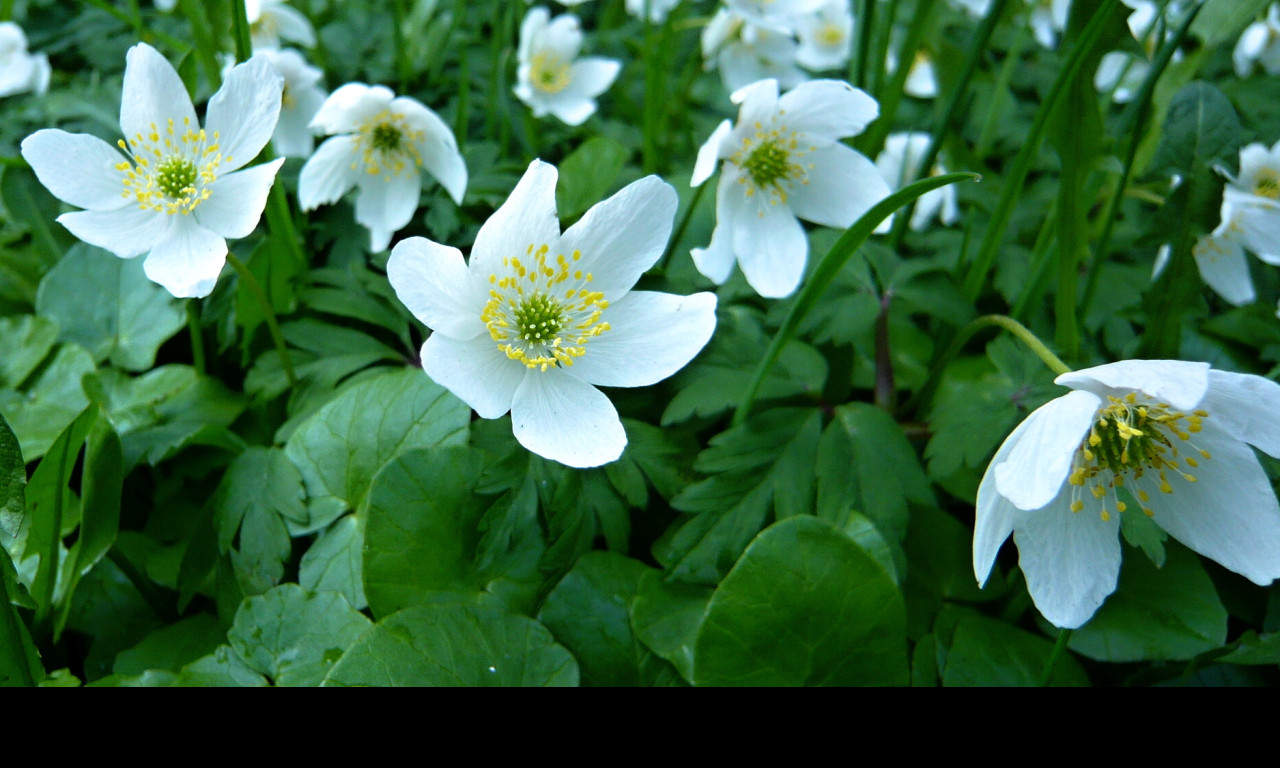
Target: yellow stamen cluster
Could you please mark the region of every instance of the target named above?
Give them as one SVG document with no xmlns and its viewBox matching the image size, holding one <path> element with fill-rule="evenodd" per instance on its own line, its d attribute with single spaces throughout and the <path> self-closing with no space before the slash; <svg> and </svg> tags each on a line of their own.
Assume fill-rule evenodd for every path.
<svg viewBox="0 0 1280 768">
<path fill-rule="evenodd" d="M 567 256 L 558 254 L 551 258 L 549 246 L 529 244 L 524 257 L 503 257 L 502 272 L 489 275 L 490 297 L 481 311 L 481 317 L 498 347 L 508 358 L 522 362 L 528 368 L 544 371 L 557 366 L 572 367 L 574 359 L 584 356 L 588 341 L 611 329 L 609 324 L 601 319 L 609 304 L 602 292 L 587 289 L 594 276 L 574 267 L 583 257 L 578 250 Z"/>
<path fill-rule="evenodd" d="M 798 161 L 806 154 L 814 150 L 815 146 L 801 146 L 798 131 L 788 131 L 785 125 L 767 128 L 756 122 L 754 134 L 743 139 L 741 147 L 728 160 L 746 171 L 737 180 L 746 187 L 746 196 L 751 197 L 758 192 L 768 195 L 770 205 L 786 204 L 788 191 L 795 184 L 808 185 L 808 171 L 814 167 L 812 163 L 804 164 Z"/>
<path fill-rule="evenodd" d="M 845 34 L 843 28 L 836 23 L 828 21 L 821 25 L 816 36 L 817 40 L 823 45 L 829 47 L 834 47 L 844 42 L 845 38 Z"/>
<path fill-rule="evenodd" d="M 1068 481 L 1073 487 L 1070 509 L 1077 513 L 1085 507 L 1080 495 L 1086 490 L 1102 503 L 1101 516 L 1104 521 L 1110 519 L 1107 498 L 1111 498 L 1116 512 L 1126 512 L 1126 504 L 1118 499 L 1115 490 L 1130 482 L 1146 516 L 1154 513 L 1147 505 L 1151 496 L 1143 486 L 1152 482 L 1161 493 L 1170 494 L 1175 491 L 1169 477 L 1176 475 L 1189 483 L 1198 479 L 1187 470 L 1199 467 L 1199 460 L 1209 460 L 1211 454 L 1195 445 L 1192 435 L 1201 431 L 1203 419 L 1210 415 L 1202 409 L 1187 413 L 1173 410 L 1169 404 L 1155 402 L 1145 395 L 1131 392 L 1122 398 L 1109 396 L 1107 405 L 1099 410 L 1088 434 L 1077 449 Z"/>
<path fill-rule="evenodd" d="M 1257 174 L 1255 178 L 1253 191 L 1257 195 L 1271 199 L 1280 199 L 1280 173 L 1271 168 L 1262 168 Z"/>
<path fill-rule="evenodd" d="M 118 145 L 133 161 L 123 160 L 114 167 L 122 173 L 123 197 L 135 199 L 140 208 L 168 214 L 189 214 L 212 193 L 208 187 L 217 177 L 218 166 L 233 159 L 220 153 L 217 131 L 210 142 L 204 130 L 193 127 L 189 118 L 184 118 L 181 129 L 171 118 L 162 130 L 152 123 L 147 134 L 138 133 L 133 137 L 119 140 Z"/>
<path fill-rule="evenodd" d="M 553 94 L 561 92 L 571 84 L 572 80 L 571 64 L 553 51 L 543 51 L 534 55 L 530 63 L 530 80 L 533 86 L 544 93 Z"/>
<path fill-rule="evenodd" d="M 385 110 L 361 124 L 356 133 L 357 147 L 360 154 L 360 162 L 352 162 L 351 169 L 358 169 L 361 161 L 366 172 L 371 175 L 380 175 L 386 180 L 422 166 L 423 161 L 416 144 L 425 138 L 425 132 L 410 128 L 403 114 Z"/>
</svg>

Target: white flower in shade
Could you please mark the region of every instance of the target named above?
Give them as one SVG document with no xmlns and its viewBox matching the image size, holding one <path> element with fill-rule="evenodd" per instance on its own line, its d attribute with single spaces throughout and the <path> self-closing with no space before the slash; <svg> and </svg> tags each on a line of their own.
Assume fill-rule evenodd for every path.
<svg viewBox="0 0 1280 768">
<path fill-rule="evenodd" d="M 627 438 L 613 404 L 597 387 L 639 387 L 654 384 L 676 373 L 702 349 L 714 331 L 716 298 L 708 292 L 685 296 L 631 290 L 638 278 L 659 259 L 667 243 L 677 205 L 675 190 L 655 176 L 644 177 L 592 208 L 574 225 L 561 234 L 555 207 L 556 167 L 535 160 L 510 196 L 478 232 L 467 264 L 458 250 L 423 238 L 409 238 L 394 247 L 386 270 L 400 300 L 433 332 L 421 349 L 422 366 L 428 375 L 470 405 L 483 418 L 497 418 L 510 411 L 516 440 L 535 454 L 575 467 L 597 466 L 619 458 Z"/>
<path fill-rule="evenodd" d="M 876 160 L 876 167 L 891 190 L 896 190 L 916 180 L 916 171 L 930 143 L 930 134 L 915 132 L 892 134 L 886 138 L 884 148 Z M 926 193 L 918 198 L 909 225 L 912 230 L 921 231 L 926 228 L 935 216 L 939 216 L 944 225 L 951 225 L 958 217 L 954 186 L 946 186 Z M 935 164 L 928 175 L 932 176 L 947 173 L 941 164 Z M 882 223 L 877 232 L 888 231 L 891 219 Z"/>
<path fill-rule="evenodd" d="M 1280 3 L 1272 3 L 1269 8 L 1266 19 L 1249 25 L 1234 48 L 1233 59 L 1236 72 L 1241 77 L 1248 77 L 1259 65 L 1267 75 L 1280 75 Z"/>
<path fill-rule="evenodd" d="M 325 101 L 327 94 L 319 85 L 323 75 L 322 71 L 308 64 L 300 53 L 292 49 L 264 49 L 259 53 L 269 60 L 284 80 L 280 116 L 272 141 L 275 151 L 282 156 L 304 158 L 309 157 L 314 149 L 314 136 L 310 128 L 310 123 Z"/>
<path fill-rule="evenodd" d="M 1240 152 L 1239 175 L 1230 178 L 1224 189 L 1222 212 L 1223 222 L 1230 222 L 1244 246 L 1261 260 L 1272 265 L 1280 266 L 1280 141 L 1269 150 L 1262 144 L 1256 143 L 1245 146 Z"/>
<path fill-rule="evenodd" d="M 282 81 L 265 58 L 257 57 L 232 69 L 208 105 L 205 126 L 202 130 L 190 98 L 174 68 L 152 47 L 140 43 L 128 50 L 119 123 L 126 138 L 118 142 L 121 152 L 96 137 L 50 129 L 39 131 L 22 141 L 22 154 L 43 184 L 60 200 L 87 210 L 62 214 L 57 220 L 80 239 L 129 259 L 146 253 L 145 274 L 177 297 L 203 297 L 211 291 L 225 262 L 227 239 L 247 237 L 256 227 L 282 159 L 241 170 L 270 140 L 280 108 Z"/>
<path fill-rule="evenodd" d="M 1102 56 L 1094 80 L 1095 88 L 1100 92 L 1112 91 L 1112 101 L 1122 104 L 1131 101 L 1138 93 L 1150 70 L 1150 65 L 1146 60 L 1127 52 L 1111 51 Z"/>
<path fill-rule="evenodd" d="M 536 118 L 550 113 L 568 125 L 581 125 L 597 110 L 595 99 L 610 87 L 616 78 L 621 66 L 618 61 L 596 57 L 579 57 L 583 40 L 583 34 L 577 16 L 564 14 L 552 20 L 546 8 L 538 7 L 529 10 L 522 22 L 518 55 L 517 85 L 513 89 L 516 96 L 531 109 Z"/>
<path fill-rule="evenodd" d="M 989 11 L 991 0 L 949 0 L 949 4 L 954 8 L 962 10 L 972 17 L 978 18 L 985 17 Z"/>
<path fill-rule="evenodd" d="M 784 89 L 796 86 L 808 78 L 797 65 L 799 45 L 790 35 L 755 23 L 727 8 L 721 8 L 702 31 L 701 40 L 705 71 L 719 69 L 723 83 L 728 90 L 735 91 L 760 80 L 775 79 Z"/>
<path fill-rule="evenodd" d="M 626 9 L 633 16 L 637 18 L 644 18 L 646 3 L 648 4 L 648 21 L 655 23 L 660 23 L 664 21 L 669 13 L 679 4 L 680 0 L 626 0 Z"/>
<path fill-rule="evenodd" d="M 786 34 L 793 33 L 796 18 L 818 11 L 828 0 L 724 0 L 725 4 L 732 12 L 754 24 Z"/>
<path fill-rule="evenodd" d="M 1002 443 L 984 476 L 978 490 L 973 562 L 976 579 L 985 584 L 1002 543 L 1013 533 L 1030 596 L 1043 616 L 1058 627 L 1073 628 L 1085 624 L 1115 587 L 1122 558 L 1118 534 L 1122 515 L 1145 515 L 1178 541 L 1262 586 L 1280 576 L 1280 507 L 1252 446 L 1272 456 L 1280 456 L 1280 385 L 1262 377 L 1211 370 L 1206 363 L 1134 359 L 1061 375 L 1054 381 L 1073 390 L 1036 410 Z"/>
<path fill-rule="evenodd" d="M 254 48 L 278 48 L 282 40 L 292 42 L 307 48 L 313 48 L 316 44 L 315 30 L 306 16 L 283 0 L 245 0 L 246 13 Z"/>
<path fill-rule="evenodd" d="M 411 97 L 396 97 L 387 87 L 350 83 L 340 87 L 327 98 L 311 122 L 310 128 L 330 135 L 307 161 L 299 176 L 299 204 L 304 211 L 337 201 L 355 186 L 358 190 L 355 207 L 355 220 L 370 230 L 372 251 L 384 251 L 394 233 L 408 224 L 418 206 L 421 190 L 420 167 L 437 179 L 455 202 L 461 204 L 469 176 L 451 129 L 432 111 Z"/>
<path fill-rule="evenodd" d="M 0 22 L 0 98 L 26 92 L 33 92 L 39 95 L 47 91 L 52 70 L 45 54 L 30 54 L 27 49 L 27 41 L 23 30 L 14 22 Z"/>
<path fill-rule="evenodd" d="M 1030 17 L 1029 22 L 1036 40 L 1043 46 L 1051 49 L 1056 47 L 1059 35 L 1066 30 L 1070 8 L 1071 0 L 1025 0 L 1030 8 Z"/>
<path fill-rule="evenodd" d="M 1244 252 L 1238 212 L 1232 210 L 1230 206 L 1224 205 L 1222 209 L 1222 222 L 1212 233 L 1200 237 L 1191 250 L 1201 278 L 1207 286 L 1233 306 L 1240 306 L 1255 301 L 1256 294 Z M 1152 277 L 1153 281 L 1159 276 L 1167 264 L 1171 254 L 1171 246 L 1165 243 L 1157 251 Z"/>
<path fill-rule="evenodd" d="M 831 0 L 816 11 L 799 18 L 795 23 L 796 31 L 800 44 L 796 54 L 796 60 L 802 66 L 817 71 L 836 69 L 844 66 L 849 59 L 853 38 L 854 22 L 849 0 Z"/>
<path fill-rule="evenodd" d="M 722 159 L 716 205 L 717 221 L 709 247 L 691 252 L 698 270 L 717 284 L 727 280 L 736 260 L 750 285 L 762 296 L 774 298 L 790 295 L 798 286 L 808 257 L 808 238 L 797 217 L 825 226 L 846 228 L 890 191 L 872 162 L 839 140 L 859 133 L 878 116 L 878 105 L 870 96 L 841 81 L 819 80 L 805 83 L 779 97 L 777 81 L 763 80 L 733 93 L 732 100 L 741 105 L 736 126 L 725 120 L 699 151 L 691 183 L 694 187 L 706 182 Z"/>
</svg>

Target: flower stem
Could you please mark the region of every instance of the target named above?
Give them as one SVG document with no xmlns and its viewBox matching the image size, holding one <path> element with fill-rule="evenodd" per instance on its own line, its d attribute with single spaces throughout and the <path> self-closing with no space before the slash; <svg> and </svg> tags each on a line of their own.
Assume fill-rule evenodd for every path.
<svg viewBox="0 0 1280 768">
<path fill-rule="evenodd" d="M 973 36 L 959 79 L 950 92 L 940 115 L 937 120 L 927 149 L 920 159 L 914 174 L 907 168 L 905 178 L 924 178 L 934 165 L 940 152 L 943 138 L 949 129 L 978 64 L 986 53 L 991 36 L 1009 0 L 995 0 L 979 28 Z M 888 241 L 890 247 L 896 251 L 900 246 L 917 203 L 912 200 L 895 219 Z"/>
<path fill-rule="evenodd" d="M 674 231 L 666 249 L 658 263 L 659 269 L 665 270 L 668 261 L 675 251 L 685 232 L 709 182 L 705 182 L 696 188 L 685 210 Z"/>
<path fill-rule="evenodd" d="M 182 51 L 188 48 L 188 44 L 169 35 L 153 30 L 148 30 L 140 26 L 140 18 L 133 17 L 104 0 L 82 0 L 87 4 L 105 12 L 128 25 L 132 26 L 140 41 L 146 41 L 150 38 L 161 42 L 167 47 L 176 51 Z M 8 2 L 11 9 L 12 4 L 11 0 L 0 0 L 0 2 Z"/>
<path fill-rule="evenodd" d="M 217 60 L 218 47 L 210 29 L 203 4 L 194 0 L 181 0 L 181 7 L 189 22 L 194 43 L 195 55 L 206 76 L 212 90 L 216 91 L 221 85 L 221 69 Z M 238 3 L 243 7 L 243 2 Z"/>
<path fill-rule="evenodd" d="M 967 300 L 976 300 L 990 272 L 1014 206 L 1023 188 L 1023 183 L 1039 150 L 1050 120 L 1069 84 L 1080 75 L 1085 60 L 1097 41 L 1117 0 L 1105 0 L 1104 6 L 1095 13 L 1078 39 L 1065 65 L 1061 70 L 1045 100 L 1038 110 L 1028 135 L 1004 180 L 1000 195 L 984 234 L 978 253 L 964 280 L 963 291 Z"/>
<path fill-rule="evenodd" d="M 252 55 L 252 42 L 250 26 L 247 17 L 247 10 L 243 0 L 229 0 L 235 49 L 236 63 L 247 61 Z"/>
<path fill-rule="evenodd" d="M 887 136 L 894 124 L 894 118 L 903 96 L 905 83 L 916 55 L 920 49 L 933 17 L 932 11 L 936 0 L 920 0 L 918 7 L 911 20 L 902 46 L 898 52 L 898 66 L 891 77 L 879 89 L 880 115 L 866 135 L 862 147 L 869 157 L 873 157 L 880 151 Z"/>
<path fill-rule="evenodd" d="M 1072 629 L 1060 629 L 1057 639 L 1042 671 L 1037 684 L 1039 688 L 1048 686 L 1056 664 L 1063 654 L 1068 644 L 1072 633 Z"/>
<path fill-rule="evenodd" d="M 394 31 L 394 43 L 396 47 L 395 59 L 397 66 L 397 92 L 403 94 L 408 91 L 412 77 L 412 63 L 409 59 L 405 31 L 406 20 L 403 0 L 391 0 L 391 7 Z"/>
<path fill-rule="evenodd" d="M 867 73 L 868 63 L 871 57 L 872 35 L 877 0 L 863 0 L 860 13 L 857 22 L 859 26 L 858 45 L 850 76 L 853 85 L 867 91 L 870 85 L 867 81 Z"/>
<path fill-rule="evenodd" d="M 753 402 L 765 378 L 786 344 L 792 337 L 807 314 L 812 310 L 846 262 L 861 246 L 877 226 L 907 202 L 935 189 L 963 180 L 977 180 L 979 176 L 969 173 L 951 173 L 917 181 L 891 194 L 872 207 L 847 229 L 823 257 L 804 285 L 758 366 L 733 416 L 733 425 L 740 425 L 749 416 Z"/>
<path fill-rule="evenodd" d="M 995 326 L 1010 332 L 1027 346 L 1052 371 L 1058 375 L 1069 373 L 1072 369 L 1060 359 L 1037 337 L 1027 328 L 1012 318 L 1004 315 L 986 315 L 974 319 L 959 332 L 946 350 L 933 364 L 922 387 L 903 405 L 902 412 L 909 413 L 927 403 L 938 383 L 944 370 L 976 332 L 985 328 Z"/>
<path fill-rule="evenodd" d="M 296 387 L 298 382 L 286 344 L 272 305 L 270 300 L 260 283 L 244 263 L 230 251 L 227 255 L 227 261 L 237 272 L 243 282 L 255 296 L 262 307 L 269 332 L 279 355 L 282 367 L 291 387 Z"/>
<path fill-rule="evenodd" d="M 200 324 L 198 300 L 192 298 L 186 302 L 186 314 L 192 349 L 193 366 L 198 374 L 205 375 L 206 369 L 205 349 Z"/>
</svg>

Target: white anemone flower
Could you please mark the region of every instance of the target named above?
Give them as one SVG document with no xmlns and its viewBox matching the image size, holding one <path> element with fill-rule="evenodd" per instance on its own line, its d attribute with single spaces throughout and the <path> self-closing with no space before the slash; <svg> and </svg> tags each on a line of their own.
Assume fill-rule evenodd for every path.
<svg viewBox="0 0 1280 768">
<path fill-rule="evenodd" d="M 884 148 L 876 158 L 876 167 L 891 190 L 896 190 L 916 180 L 916 172 L 921 160 L 928 148 L 931 137 L 926 132 L 894 133 L 886 138 Z M 923 231 L 935 217 L 939 215 L 943 225 L 951 225 L 958 217 L 958 213 L 954 187 L 949 185 L 926 193 L 918 198 L 909 226 L 914 231 Z M 945 167 L 936 162 L 928 175 L 932 176 L 946 173 Z M 876 231 L 887 232 L 892 219 L 884 221 Z"/>
<path fill-rule="evenodd" d="M 614 405 L 597 387 L 649 386 L 674 374 L 701 350 L 714 332 L 716 297 L 708 292 L 685 296 L 631 290 L 638 278 L 658 260 L 667 244 L 678 202 L 674 189 L 654 175 L 640 179 L 591 209 L 575 224 L 561 234 L 555 207 L 556 167 L 535 160 L 504 204 L 479 229 L 467 264 L 457 249 L 415 237 L 399 243 L 392 252 L 386 272 L 400 300 L 433 332 L 420 351 L 425 373 L 471 406 L 483 418 L 498 418 L 510 410 L 515 438 L 531 452 L 576 468 L 596 466 L 618 459 L 627 441 Z"/>
<path fill-rule="evenodd" d="M 47 91 L 51 74 L 51 70 L 46 54 L 32 54 L 28 52 L 26 36 L 21 28 L 13 22 L 0 22 L 0 98 L 30 91 L 40 96 Z"/>
<path fill-rule="evenodd" d="M 119 151 L 97 137 L 51 129 L 40 130 L 22 141 L 22 154 L 46 188 L 60 200 L 87 210 L 62 214 L 57 220 L 78 238 L 129 259 L 146 253 L 145 274 L 177 297 L 203 297 L 211 291 L 225 262 L 227 239 L 247 237 L 256 227 L 282 159 L 238 171 L 258 154 L 272 136 L 280 109 L 282 80 L 265 58 L 257 57 L 233 68 L 209 103 L 204 129 L 200 125 L 190 98 L 176 71 L 157 51 L 144 43 L 128 50 L 123 85 L 120 124 L 125 138 L 118 142 Z"/>
<path fill-rule="evenodd" d="M 842 68 L 848 61 L 853 40 L 854 20 L 849 0 L 831 0 L 814 12 L 799 18 L 795 23 L 796 31 L 800 44 L 796 54 L 797 63 L 811 70 L 820 71 Z"/>
<path fill-rule="evenodd" d="M 773 79 L 784 89 L 792 88 L 807 80 L 807 75 L 796 65 L 800 45 L 789 35 L 757 24 L 727 8 L 721 8 L 702 31 L 701 42 L 705 71 L 719 69 L 722 81 L 730 92 L 736 91 L 760 80 Z"/>
<path fill-rule="evenodd" d="M 950 5 L 958 10 L 962 10 L 972 17 L 977 18 L 981 18 L 986 16 L 990 8 L 991 0 L 949 0 Z"/>
<path fill-rule="evenodd" d="M 1086 623 L 1115 587 L 1121 563 L 1120 516 L 1145 515 L 1181 543 L 1262 586 L 1280 576 L 1280 507 L 1252 446 L 1272 456 L 1280 456 L 1280 385 L 1263 377 L 1212 370 L 1206 363 L 1154 360 L 1129 360 L 1065 374 L 1054 381 L 1073 390 L 1036 410 L 1003 442 L 987 470 L 978 490 L 972 566 L 979 584 L 986 582 L 1001 544 L 1013 533 L 1029 592 L 1040 613 L 1057 627 L 1074 628 Z"/>
<path fill-rule="evenodd" d="M 1280 267 L 1280 141 L 1268 149 L 1261 143 L 1246 145 L 1240 152 L 1239 175 L 1230 178 L 1224 189 L 1223 206 L 1223 220 L 1231 220 L 1245 247 L 1266 263 Z"/>
<path fill-rule="evenodd" d="M 1233 51 L 1233 60 L 1236 72 L 1241 77 L 1247 77 L 1259 66 L 1269 75 L 1280 75 L 1280 3 L 1274 3 L 1269 6 L 1267 19 L 1248 25 Z"/>
<path fill-rule="evenodd" d="M 521 25 L 518 56 L 517 84 L 513 90 L 516 96 L 532 110 L 534 117 L 540 118 L 549 113 L 571 126 L 580 125 L 597 111 L 596 98 L 609 88 L 617 77 L 622 64 L 615 60 L 597 57 L 578 57 L 584 40 L 578 17 L 565 13 L 552 20 L 547 8 L 537 7 L 529 10 Z"/>
<path fill-rule="evenodd" d="M 277 153 L 286 157 L 308 158 L 314 150 L 314 135 L 310 128 L 310 123 L 325 101 L 327 94 L 319 85 L 323 77 L 321 70 L 307 63 L 304 57 L 296 50 L 286 49 L 264 49 L 259 52 L 269 60 L 284 80 L 280 118 L 271 142 Z"/>
<path fill-rule="evenodd" d="M 255 50 L 262 48 L 278 48 L 282 40 L 292 42 L 307 48 L 313 48 L 316 44 L 315 31 L 310 21 L 301 12 L 287 4 L 286 0 L 245 0 L 246 15 L 249 23 L 252 42 Z"/>
<path fill-rule="evenodd" d="M 716 206 L 717 221 L 709 247 L 691 252 L 698 271 L 718 284 L 726 281 L 736 260 L 752 288 L 763 297 L 776 298 L 790 295 L 799 285 L 808 256 L 808 239 L 798 217 L 823 226 L 846 228 L 890 191 L 874 164 L 839 140 L 859 133 L 878 116 L 878 105 L 870 96 L 840 80 L 817 80 L 803 84 L 779 97 L 777 81 L 764 79 L 734 93 L 731 99 L 741 106 L 736 127 L 726 119 L 699 151 L 691 182 L 694 187 L 706 182 L 722 159 Z"/>
<path fill-rule="evenodd" d="M 1222 206 L 1222 221 L 1214 231 L 1200 237 L 1191 250 L 1200 276 L 1206 285 L 1231 305 L 1240 306 L 1253 302 L 1257 297 L 1244 251 L 1239 212 L 1235 210 L 1227 203 Z M 1152 278 L 1154 282 L 1166 266 L 1171 254 L 1171 246 L 1165 243 L 1157 251 Z"/>
<path fill-rule="evenodd" d="M 785 34 L 793 34 L 796 19 L 819 10 L 828 0 L 724 0 L 726 6 L 733 12 L 754 24 Z"/>
<path fill-rule="evenodd" d="M 455 202 L 461 204 L 469 176 L 452 131 L 433 111 L 410 97 L 396 97 L 389 88 L 349 82 L 330 94 L 311 122 L 310 128 L 331 135 L 306 162 L 299 177 L 299 203 L 304 212 L 336 201 L 356 186 L 355 220 L 370 230 L 372 252 L 386 250 L 394 233 L 408 224 L 418 206 L 421 190 L 420 167 L 437 179 Z"/>
<path fill-rule="evenodd" d="M 660 23 L 664 21 L 669 13 L 679 4 L 680 0 L 626 0 L 626 10 L 634 17 L 644 19 L 646 3 L 648 7 L 648 20 L 652 23 Z"/>
<path fill-rule="evenodd" d="M 1035 38 L 1043 47 L 1051 49 L 1056 48 L 1058 40 L 1058 36 L 1066 30 L 1070 9 L 1071 0 L 1026 0 L 1027 5 L 1031 6 L 1029 22 Z"/>
</svg>

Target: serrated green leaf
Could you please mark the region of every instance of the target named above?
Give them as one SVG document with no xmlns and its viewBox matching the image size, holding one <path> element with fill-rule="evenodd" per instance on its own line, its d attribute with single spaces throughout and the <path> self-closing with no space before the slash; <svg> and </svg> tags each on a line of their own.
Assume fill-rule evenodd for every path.
<svg viewBox="0 0 1280 768">
<path fill-rule="evenodd" d="M 631 619 L 637 638 L 653 652 L 673 665 L 686 682 L 693 681 L 694 646 L 701 623 L 714 590 L 710 587 L 665 579 L 660 571 L 653 570 L 642 573 L 631 607 Z"/>
<path fill-rule="evenodd" d="M 1237 115 L 1229 100 L 1214 85 L 1201 81 L 1195 81 L 1183 87 L 1174 97 L 1168 109 L 1162 129 L 1161 141 L 1151 162 L 1150 172 L 1168 175 L 1178 174 L 1185 178 L 1210 171 L 1218 162 L 1234 169 L 1238 162 L 1237 151 L 1245 138 Z"/>
<path fill-rule="evenodd" d="M 362 568 L 364 537 L 361 524 L 356 515 L 346 515 L 328 528 L 305 553 L 300 562 L 298 582 L 305 589 L 315 592 L 337 592 L 343 595 L 352 606 L 361 609 L 367 606 L 362 579 Z"/>
<path fill-rule="evenodd" d="M 45 363 L 23 393 L 0 388 L 0 409 L 21 444 L 24 457 L 29 463 L 43 457 L 56 438 L 85 408 L 89 403 L 81 384 L 82 377 L 94 370 L 93 358 L 83 348 L 73 344 L 62 344 Z"/>
<path fill-rule="evenodd" d="M 36 301 L 37 312 L 59 322 L 61 340 L 80 344 L 92 354 L 96 362 L 110 361 L 113 365 L 132 371 L 144 371 L 153 366 L 158 348 L 185 325 L 185 314 L 180 304 L 165 289 L 149 280 L 144 273 L 142 259 L 123 260 L 102 249 L 81 243 L 73 246 L 42 280 Z"/>
<path fill-rule="evenodd" d="M 194 661 L 184 666 L 172 683 L 173 687 L 265 687 L 269 685 L 268 680 L 253 670 L 229 645 L 220 645 L 210 654 Z"/>
<path fill-rule="evenodd" d="M 711 597 L 695 643 L 693 672 L 696 685 L 905 685 L 908 681 L 904 609 L 900 593 L 879 565 L 845 535 L 817 517 L 797 516 L 776 523 L 757 537 Z"/>
<path fill-rule="evenodd" d="M 577 686 L 578 666 L 568 651 L 558 644 L 544 626 L 530 618 L 507 611 L 493 598 L 474 604 L 440 603 L 410 607 L 384 618 L 358 639 L 328 674 L 324 686 L 456 686 L 477 687 L 504 686 Z"/>
<path fill-rule="evenodd" d="M 0 386 L 15 389 L 19 388 L 52 350 L 58 338 L 58 324 L 48 318 L 27 315 L 0 318 L 0 338 L 5 339 L 5 353 L 0 359 Z"/>
<path fill-rule="evenodd" d="M 942 682 L 945 687 L 1001 686 L 1037 686 L 1053 650 L 1053 642 L 1000 621 L 974 614 L 964 614 L 956 625 L 946 657 L 946 664 L 942 672 Z M 1088 678 L 1075 660 L 1065 653 L 1055 664 L 1049 683 L 1054 686 L 1088 686 Z"/>
<path fill-rule="evenodd" d="M 26 512 L 25 489 L 27 482 L 25 465 L 18 440 L 0 413 L 0 532 L 11 538 L 17 536 Z"/>
<path fill-rule="evenodd" d="M 284 565 L 292 552 L 285 519 L 304 525 L 308 517 L 301 474 L 279 448 L 251 447 L 234 459 L 227 469 L 214 497 L 214 512 L 220 551 L 225 554 L 231 551 L 238 533 L 239 543 L 231 557 L 242 589 L 248 595 L 261 594 L 280 582 L 284 572 Z"/>
<path fill-rule="evenodd" d="M 320 683 L 338 660 L 372 624 L 366 617 L 354 609 L 341 595 L 334 593 L 310 593 L 293 584 L 284 584 L 262 595 L 246 599 L 237 612 L 233 626 L 227 633 L 228 643 L 250 667 L 280 686 L 314 686 Z"/>
<path fill-rule="evenodd" d="M 198 614 L 162 627 L 151 633 L 136 645 L 117 655 L 112 674 L 127 677 L 139 676 L 150 670 L 162 670 L 177 673 L 186 665 L 212 652 L 221 645 L 225 637 L 225 632 L 216 618 L 207 614 Z"/>
</svg>

